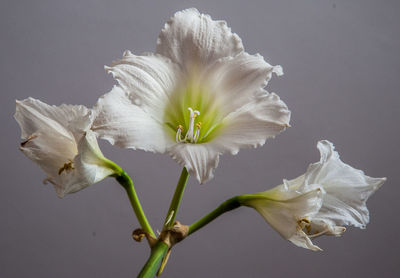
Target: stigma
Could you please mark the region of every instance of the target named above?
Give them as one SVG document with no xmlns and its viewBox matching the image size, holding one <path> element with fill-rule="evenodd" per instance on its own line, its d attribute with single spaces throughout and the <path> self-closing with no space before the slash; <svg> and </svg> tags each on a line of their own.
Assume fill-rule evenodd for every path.
<svg viewBox="0 0 400 278">
<path fill-rule="evenodd" d="M 200 112 L 189 107 L 188 109 L 190 112 L 190 116 L 188 129 L 184 137 L 183 136 L 184 129 L 182 125 L 178 125 L 177 129 L 176 138 L 176 142 L 179 143 L 197 143 L 198 139 L 199 139 L 201 126 L 201 122 L 199 122 L 195 124 L 195 118 L 200 115 Z"/>
</svg>

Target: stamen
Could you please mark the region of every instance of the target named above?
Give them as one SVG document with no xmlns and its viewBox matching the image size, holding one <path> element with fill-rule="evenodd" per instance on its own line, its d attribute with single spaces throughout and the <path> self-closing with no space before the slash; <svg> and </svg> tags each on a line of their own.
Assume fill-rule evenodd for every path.
<svg viewBox="0 0 400 278">
<path fill-rule="evenodd" d="M 200 115 L 200 112 L 196 110 L 193 110 L 190 106 L 188 109 L 190 112 L 190 117 L 188 130 L 185 136 L 184 141 L 186 141 L 190 140 L 191 143 L 195 142 L 194 141 L 193 135 L 194 123 L 195 118 L 199 115 Z"/>
<path fill-rule="evenodd" d="M 188 142 L 193 143 L 197 143 L 200 134 L 201 122 L 197 123 L 196 126 L 196 130 L 194 134 L 193 135 L 195 123 L 195 118 L 200 115 L 200 112 L 189 107 L 188 109 L 190 112 L 190 116 L 188 130 L 185 136 L 182 140 L 182 134 L 184 130 L 182 125 L 178 125 L 177 129 L 176 138 L 176 142 L 179 143 L 184 143 Z"/>
<path fill-rule="evenodd" d="M 178 128 L 176 135 L 176 142 L 179 143 L 183 142 L 183 138 L 182 140 L 181 135 L 184 130 L 182 125 L 178 125 L 177 129 Z"/>
<path fill-rule="evenodd" d="M 71 170 L 75 169 L 73 165 L 73 162 L 70 160 L 69 159 L 67 163 L 63 163 L 65 164 L 59 169 L 58 173 L 60 176 L 63 171 L 69 172 Z"/>
<path fill-rule="evenodd" d="M 25 145 L 34 139 L 38 137 L 38 135 L 34 134 L 31 135 L 24 141 L 20 143 L 20 145 L 22 148 L 26 146 Z"/>
<path fill-rule="evenodd" d="M 312 223 L 308 218 L 303 218 L 297 221 L 298 225 L 298 229 L 301 230 L 306 233 L 309 238 L 314 238 L 327 233 L 329 232 L 329 227 L 326 226 L 322 231 L 321 231 L 317 229 L 313 228 Z"/>
<path fill-rule="evenodd" d="M 193 137 L 194 142 L 197 143 L 197 142 L 199 138 L 200 133 L 200 129 L 202 124 L 203 123 L 199 122 L 196 124 L 196 131 Z"/>
<path fill-rule="evenodd" d="M 322 231 L 321 232 L 317 231 L 316 230 L 314 234 L 308 234 L 309 239 L 310 238 L 314 238 L 324 234 L 328 232 L 329 230 L 330 229 L 326 229 Z"/>
</svg>

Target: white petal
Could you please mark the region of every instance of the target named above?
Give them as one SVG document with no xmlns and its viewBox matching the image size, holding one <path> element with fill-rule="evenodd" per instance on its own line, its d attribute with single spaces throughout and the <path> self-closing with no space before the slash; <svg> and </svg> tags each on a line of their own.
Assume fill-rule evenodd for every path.
<svg viewBox="0 0 400 278">
<path fill-rule="evenodd" d="M 90 180 L 92 184 L 100 181 L 106 177 L 114 173 L 114 171 L 109 166 L 110 161 L 104 157 L 98 145 L 95 133 L 89 130 L 79 143 L 79 154 L 76 159 L 80 161 L 82 169 L 81 171 L 84 175 L 88 176 L 89 175 L 84 173 L 90 170 L 92 178 Z"/>
<path fill-rule="evenodd" d="M 289 126 L 290 116 L 290 112 L 284 102 L 280 100 L 278 96 L 273 93 L 269 94 L 265 92 L 256 96 L 248 103 L 234 112 L 228 115 L 222 122 L 221 127 L 216 136 L 213 140 L 213 144 L 218 145 L 221 152 L 228 151 L 235 155 L 241 147 L 256 147 L 264 144 L 267 138 L 273 138 Z"/>
<path fill-rule="evenodd" d="M 115 172 L 107 165 L 108 160 L 104 156 L 99 148 L 95 134 L 89 130 L 82 138 L 79 142 L 79 154 L 75 157 L 74 162 L 75 169 L 63 175 L 63 186 L 58 191 L 59 196 L 61 197 L 69 193 L 74 193 L 102 180 L 106 177 L 111 175 Z"/>
<path fill-rule="evenodd" d="M 83 106 L 62 105 L 60 106 L 51 106 L 37 100 L 30 98 L 25 100 L 17 102 L 15 117 L 21 127 L 22 133 L 22 137 L 25 141 L 21 145 L 21 151 L 40 166 L 47 175 L 46 182 L 51 182 L 54 186 L 59 197 L 63 197 L 65 194 L 75 192 L 96 182 L 110 174 L 110 169 L 104 169 L 105 165 L 100 165 L 106 160 L 98 147 L 97 142 L 93 134 L 88 130 L 92 120 L 92 115 L 90 110 Z M 90 171 L 85 166 L 92 167 Z M 86 129 L 88 133 L 87 137 L 84 136 L 86 132 Z"/>
<path fill-rule="evenodd" d="M 322 219 L 327 219 L 332 221 L 338 225 L 353 225 L 357 227 L 364 228 L 369 221 L 369 213 L 366 204 L 367 199 L 385 182 L 386 178 L 372 178 L 364 174 L 363 171 L 355 169 L 341 161 L 338 154 L 334 149 L 333 144 L 327 141 L 319 141 L 318 148 L 321 154 L 321 161 L 310 165 L 305 176 L 305 187 L 311 184 L 319 184 L 326 190 L 326 194 L 322 208 L 316 217 Z"/>
<path fill-rule="evenodd" d="M 125 148 L 140 149 L 147 151 L 159 152 L 163 153 L 171 140 L 166 134 L 165 127 L 152 117 L 152 114 L 144 111 L 140 107 L 133 103 L 128 94 L 118 86 L 114 86 L 112 90 L 100 98 L 94 108 L 96 116 L 92 129 L 102 138 L 107 140 L 111 143 Z"/>
<path fill-rule="evenodd" d="M 182 166 L 186 168 L 190 175 L 195 177 L 200 184 L 204 183 L 213 178 L 213 173 L 214 169 L 218 166 L 219 158 L 219 152 L 214 148 L 212 144 L 177 144 L 168 149 L 168 152 L 174 160 L 178 162 Z"/>
<path fill-rule="evenodd" d="M 295 244 L 296 246 L 312 250 L 313 251 L 322 251 L 322 249 L 316 245 L 313 244 L 311 240 L 303 231 L 299 230 L 296 233 L 291 236 L 288 240 Z"/>
<path fill-rule="evenodd" d="M 266 198 L 255 198 L 244 205 L 250 206 L 257 210 L 270 225 L 284 238 L 289 240 L 298 246 L 314 250 L 319 250 L 319 248 L 314 245 L 304 232 L 302 232 L 298 225 L 298 221 L 305 218 L 312 218 L 317 213 L 321 206 L 324 192 L 319 188 L 315 189 L 305 193 L 296 193 L 292 191 L 282 191 L 273 189 L 271 193 L 268 191 L 264 192 Z M 293 193 L 298 196 L 293 197 Z"/>
<path fill-rule="evenodd" d="M 22 143 L 20 149 L 26 156 L 39 165 L 48 177 L 52 177 L 55 182 L 60 182 L 58 179 L 58 173 L 60 168 L 62 168 L 65 163 L 72 161 L 78 152 L 77 150 L 77 146 L 73 138 L 67 138 L 52 130 L 48 129 L 49 130 L 43 130 L 36 132 L 28 139 Z"/>
<path fill-rule="evenodd" d="M 177 80 L 179 80 L 179 72 L 177 66 L 168 59 L 159 55 L 154 55 L 150 54 L 143 56 L 137 56 L 128 51 L 125 51 L 123 58 L 112 63 L 111 67 L 105 67 L 107 71 L 111 73 L 125 92 L 131 103 L 141 106 L 143 111 L 151 113 L 153 117 L 160 121 L 162 121 L 167 103 L 170 95 L 177 86 Z"/>
<path fill-rule="evenodd" d="M 200 183 L 205 183 L 213 177 L 213 171 L 217 167 L 220 154 L 227 152 L 235 154 L 239 151 L 239 148 L 251 146 L 255 147 L 264 144 L 267 138 L 273 137 L 285 129 L 288 125 L 290 117 L 290 112 L 277 95 L 264 93 L 254 97 L 253 101 L 227 116 L 223 121 L 219 130 L 215 138 L 210 139 L 207 143 L 197 144 L 178 144 L 173 146 L 168 149 L 168 153 L 180 164 L 186 168 L 192 176 L 195 176 Z"/>
<path fill-rule="evenodd" d="M 68 161 L 72 161 L 78 152 L 75 136 L 79 136 L 67 128 L 72 123 L 80 123 L 81 129 L 88 128 L 85 124 L 90 122 L 90 117 L 87 109 L 81 106 L 73 106 L 63 105 L 59 107 L 54 106 L 50 106 L 38 100 L 30 98 L 22 101 L 17 101 L 15 117 L 21 128 L 21 137 L 25 141 L 21 143 L 21 151 L 40 166 L 50 177 L 56 176 L 60 168 Z"/>
<path fill-rule="evenodd" d="M 195 8 L 189 9 L 177 12 L 165 25 L 160 34 L 157 43 L 157 52 L 169 58 L 180 65 L 182 69 L 189 72 L 197 68 L 202 68 L 220 58 L 230 56 L 234 56 L 243 51 L 243 46 L 241 40 L 237 35 L 232 33 L 225 21 L 213 21 L 209 15 L 200 14 Z"/>
<path fill-rule="evenodd" d="M 200 82 L 209 86 L 208 90 L 215 92 L 215 98 L 221 99 L 220 102 L 220 109 L 224 110 L 227 113 L 234 111 L 245 104 L 258 92 L 267 85 L 276 67 L 272 66 L 265 61 L 261 55 L 253 55 L 243 52 L 234 57 L 229 57 L 218 60 L 208 69 L 203 77 L 204 80 Z"/>
<path fill-rule="evenodd" d="M 22 134 L 21 135 L 22 139 L 26 139 L 31 135 L 39 130 L 50 128 L 66 137 L 76 133 L 81 134 L 89 128 L 92 122 L 91 111 L 83 105 L 69 105 L 63 104 L 59 106 L 49 105 L 33 98 L 28 98 L 21 101 L 16 101 L 16 113 L 14 116 L 17 121 L 20 125 Z"/>
</svg>

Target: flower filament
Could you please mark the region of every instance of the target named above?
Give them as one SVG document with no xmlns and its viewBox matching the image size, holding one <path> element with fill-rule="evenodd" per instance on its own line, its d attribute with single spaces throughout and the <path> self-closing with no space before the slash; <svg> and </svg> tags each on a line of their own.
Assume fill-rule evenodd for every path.
<svg viewBox="0 0 400 278">
<path fill-rule="evenodd" d="M 182 125 L 178 125 L 177 129 L 176 138 L 176 142 L 179 143 L 197 143 L 198 139 L 199 139 L 201 126 L 201 122 L 196 123 L 196 126 L 195 123 L 195 118 L 200 115 L 200 112 L 189 107 L 188 110 L 190 111 L 190 115 L 189 124 L 188 130 L 183 139 L 182 137 L 184 130 L 183 126 Z M 194 130 L 195 126 L 196 128 L 195 132 Z"/>
<path fill-rule="evenodd" d="M 338 236 L 342 234 L 346 229 L 343 227 L 338 226 L 333 229 L 330 229 L 328 225 L 314 223 L 307 218 L 303 218 L 297 221 L 298 229 L 303 231 L 309 238 L 314 238 L 325 234 Z"/>
</svg>

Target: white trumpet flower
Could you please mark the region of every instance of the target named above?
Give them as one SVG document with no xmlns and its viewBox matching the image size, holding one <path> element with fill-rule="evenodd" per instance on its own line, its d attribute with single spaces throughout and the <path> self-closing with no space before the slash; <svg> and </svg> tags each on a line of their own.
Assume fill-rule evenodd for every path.
<svg viewBox="0 0 400 278">
<path fill-rule="evenodd" d="M 284 180 L 283 184 L 264 192 L 254 194 L 244 195 L 243 204 L 257 210 L 269 224 L 285 238 L 298 246 L 316 251 L 321 249 L 312 243 L 311 239 L 323 235 L 331 235 L 340 236 L 345 230 L 345 226 L 351 225 L 364 229 L 369 221 L 369 212 L 366 206 L 367 199 L 385 182 L 387 178 L 372 178 L 367 176 L 360 170 L 355 169 L 341 161 L 338 154 L 334 149 L 333 144 L 326 140 L 318 142 L 317 146 L 321 155 L 320 161 L 309 166 L 305 174 L 295 179 L 288 181 Z"/>
<path fill-rule="evenodd" d="M 260 55 L 251 55 L 245 52 L 240 38 L 229 29 L 225 21 L 216 21 L 192 8 L 178 12 L 165 25 L 158 38 L 156 55 L 147 53 L 139 57 L 126 50 L 122 58 L 105 69 L 112 74 L 119 84 L 101 98 L 95 108 L 97 115 L 92 129 L 101 137 L 121 147 L 164 153 L 169 153 L 171 157 L 184 167 L 202 184 L 213 177 L 213 170 L 217 167 L 220 154 L 228 152 L 236 155 L 241 147 L 256 147 L 264 144 L 267 138 L 274 137 L 289 126 L 290 112 L 284 102 L 275 94 L 264 90 L 273 73 L 282 74 L 281 67 L 268 64 Z"/>
<path fill-rule="evenodd" d="M 24 100 L 16 102 L 16 112 L 14 116 L 21 128 L 21 136 L 23 140 L 21 144 L 20 149 L 25 155 L 40 166 L 47 176 L 44 182 L 49 182 L 53 184 L 57 194 L 61 198 L 66 194 L 76 192 L 103 179 L 108 176 L 114 174 L 114 163 L 104 157 L 98 145 L 95 134 L 90 129 L 93 119 L 92 111 L 81 105 L 71 105 L 51 106 L 33 98 L 29 98 Z"/>
</svg>

